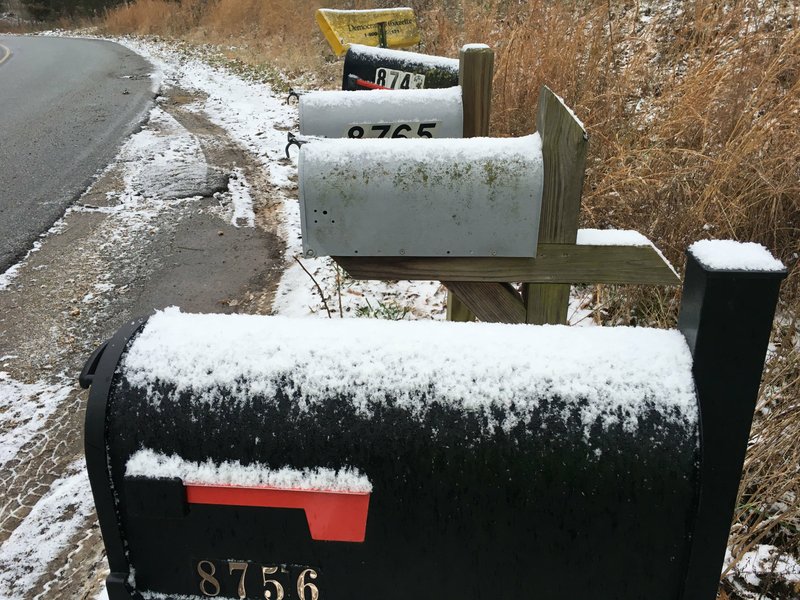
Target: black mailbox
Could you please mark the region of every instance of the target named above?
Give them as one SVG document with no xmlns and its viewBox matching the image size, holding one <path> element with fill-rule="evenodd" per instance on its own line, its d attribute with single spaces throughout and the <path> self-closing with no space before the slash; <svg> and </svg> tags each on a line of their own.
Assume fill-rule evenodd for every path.
<svg viewBox="0 0 800 600">
<path fill-rule="evenodd" d="M 126 325 L 89 362 L 80 379 L 91 388 L 86 420 L 87 464 L 111 571 L 107 584 L 110 600 L 160 598 L 361 599 L 460 598 L 473 600 L 526 597 L 548 599 L 599 597 L 626 599 L 713 598 L 741 465 L 721 469 L 709 460 L 739 460 L 736 448 L 744 448 L 780 280 L 786 272 L 722 275 L 690 259 L 681 332 L 625 328 L 582 328 L 331 320 L 292 320 L 278 317 L 187 315 L 171 309 Z M 736 364 L 738 336 L 747 347 L 747 364 Z M 724 420 L 716 434 L 708 416 Z M 741 327 L 729 326 L 757 315 Z"/>
<path fill-rule="evenodd" d="M 405 51 L 386 49 L 353 44 L 349 48 L 345 56 L 342 86 L 342 90 L 358 90 L 387 88 L 392 89 L 427 89 L 453 87 L 459 84 L 459 60 Z"/>
</svg>

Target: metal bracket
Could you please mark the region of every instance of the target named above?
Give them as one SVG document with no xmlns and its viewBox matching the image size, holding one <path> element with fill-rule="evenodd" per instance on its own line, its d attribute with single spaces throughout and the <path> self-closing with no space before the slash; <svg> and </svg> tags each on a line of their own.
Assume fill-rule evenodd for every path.
<svg viewBox="0 0 800 600">
<path fill-rule="evenodd" d="M 286 104 L 290 104 L 293 96 L 299 104 L 300 95 L 301 96 L 307 92 L 303 90 L 290 89 L 286 100 Z"/>
<path fill-rule="evenodd" d="M 303 145 L 312 141 L 316 139 L 322 139 L 317 136 L 304 136 L 291 132 L 287 132 L 287 138 L 288 142 L 285 149 L 286 159 L 290 158 L 289 148 L 294 145 L 298 147 L 298 149 Z"/>
</svg>

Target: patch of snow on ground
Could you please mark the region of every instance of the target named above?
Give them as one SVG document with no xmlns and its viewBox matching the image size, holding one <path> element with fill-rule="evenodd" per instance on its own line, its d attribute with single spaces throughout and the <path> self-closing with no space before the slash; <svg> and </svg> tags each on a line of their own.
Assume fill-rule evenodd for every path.
<svg viewBox="0 0 800 600">
<path fill-rule="evenodd" d="M 734 567 L 728 572 L 727 578 L 737 589 L 742 598 L 756 600 L 769 600 L 771 598 L 759 592 L 752 592 L 746 589 L 743 583 L 757 589 L 762 585 L 762 580 L 768 577 L 772 577 L 791 585 L 800 583 L 800 564 L 794 557 L 783 553 L 773 545 L 758 545 L 753 550 L 746 552 Z M 723 571 L 727 570 L 733 558 L 729 548 L 726 553 Z"/>
<path fill-rule="evenodd" d="M 107 240 L 103 245 L 118 248 L 140 243 L 137 235 L 143 232 L 154 233 L 159 227 L 163 213 L 204 196 L 214 194 L 209 185 L 225 176 L 208 166 L 197 138 L 159 107 L 154 107 L 147 122 L 141 131 L 131 136 L 122 147 L 109 169 L 121 166 L 124 184 L 123 191 L 107 193 L 109 206 L 93 207 L 77 205 L 68 209 L 67 213 L 85 211 L 106 213 L 109 217 L 105 226 L 109 232 Z M 99 295 L 113 291 L 115 284 L 102 280 L 94 287 Z"/>
<path fill-rule="evenodd" d="M 124 146 L 119 158 L 126 166 L 125 181 L 126 193 L 134 197 L 140 196 L 170 200 L 198 196 L 207 185 L 209 174 L 209 167 L 205 160 L 199 141 L 170 115 L 158 107 L 151 109 L 147 125 L 139 132 L 133 135 Z"/>
<path fill-rule="evenodd" d="M 47 420 L 73 390 L 73 386 L 66 383 L 51 385 L 40 382 L 29 384 L 19 382 L 10 378 L 6 372 L 0 371 L 0 466 L 16 456 L 19 451 L 43 426 Z"/>
<path fill-rule="evenodd" d="M 195 105 L 195 109 L 204 113 L 217 125 L 223 128 L 234 139 L 260 159 L 274 185 L 289 184 L 296 167 L 288 161 L 282 160 L 286 141 L 286 131 L 295 124 L 297 107 L 287 105 L 283 99 L 275 95 L 269 85 L 246 80 L 223 69 L 213 67 L 166 44 L 131 38 L 116 38 L 112 40 L 146 57 L 155 67 L 163 84 L 201 92 L 207 97 L 204 101 Z"/>
<path fill-rule="evenodd" d="M 68 467 L 65 477 L 54 482 L 47 493 L 36 503 L 23 521 L 0 547 L 0 598 L 12 599 L 26 597 L 41 577 L 47 574 L 52 562 L 85 526 L 94 509 L 85 463 L 80 459 Z"/>
<path fill-rule="evenodd" d="M 202 463 L 187 461 L 176 455 L 167 455 L 143 448 L 131 456 L 126 463 L 126 476 L 157 478 L 180 478 L 185 484 L 208 485 L 228 485 L 248 487 L 267 487 L 284 489 L 337 491 L 342 492 L 372 492 L 372 485 L 368 478 L 357 470 L 347 467 L 337 470 L 326 468 L 317 468 L 300 470 L 286 467 L 277 470 L 260 463 L 242 465 L 239 461 L 227 461 L 217 465 L 210 459 Z"/>
<path fill-rule="evenodd" d="M 0 291 L 7 289 L 11 283 L 16 277 L 22 264 L 29 258 L 32 253 L 36 252 L 40 249 L 42 244 L 40 241 L 36 241 L 31 249 L 20 262 L 10 267 L 0 275 Z"/>
<path fill-rule="evenodd" d="M 253 202 L 250 191 L 250 187 L 248 183 L 243 170 L 238 167 L 234 169 L 229 178 L 227 191 L 222 193 L 214 194 L 218 201 L 229 205 L 229 209 L 227 212 L 229 222 L 235 227 L 255 227 L 255 215 L 253 209 Z"/>
<path fill-rule="evenodd" d="M 106 293 L 111 291 L 115 289 L 116 285 L 112 283 L 106 282 L 100 282 L 94 284 L 95 290 L 99 293 Z"/>
<path fill-rule="evenodd" d="M 21 262 L 8 268 L 4 273 L 0 274 L 0 291 L 4 290 L 8 288 L 11 282 L 17 275 Z"/>
<path fill-rule="evenodd" d="M 163 212 L 178 204 L 198 198 L 198 194 L 211 195 L 209 185 L 223 176 L 208 167 L 197 138 L 161 109 L 155 106 L 150 112 L 148 121 L 139 132 L 132 135 L 123 145 L 112 163 L 103 172 L 121 166 L 125 189 L 119 193 L 108 193 L 109 206 L 96 207 L 77 204 L 67 209 L 64 215 L 40 238 L 44 239 L 63 230 L 67 218 L 74 212 L 102 212 L 110 216 L 106 226 L 111 233 L 107 244 L 116 246 L 132 240 L 134 233 L 158 228 L 159 217 Z M 7 288 L 30 255 L 41 247 L 42 241 L 37 241 L 24 259 L 0 275 L 0 291 Z M 113 290 L 113 283 L 101 282 L 95 286 L 99 294 Z M 83 298 L 87 303 L 94 298 Z M 91 185 L 87 193 L 92 191 Z"/>
</svg>

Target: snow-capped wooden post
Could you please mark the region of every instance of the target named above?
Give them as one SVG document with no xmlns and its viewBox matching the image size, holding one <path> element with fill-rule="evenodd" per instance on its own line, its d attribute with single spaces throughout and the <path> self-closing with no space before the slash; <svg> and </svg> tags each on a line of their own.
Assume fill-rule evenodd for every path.
<svg viewBox="0 0 800 600">
<path fill-rule="evenodd" d="M 494 59 L 494 53 L 488 46 L 481 44 L 471 44 L 463 46 L 460 53 L 459 83 L 462 89 L 463 111 L 463 138 L 488 137 L 490 125 L 492 86 Z M 458 293 L 468 294 L 473 293 L 486 294 L 490 292 L 486 288 L 481 292 L 474 289 L 468 289 L 456 282 L 443 282 L 448 289 L 447 304 L 447 319 L 453 321 L 473 321 L 475 316 L 459 297 Z M 483 287 L 493 287 L 498 284 L 485 283 Z"/>
<path fill-rule="evenodd" d="M 787 269 L 761 246 L 727 241 L 704 241 L 692 245 L 688 250 L 683 295 L 678 327 L 685 336 L 693 357 L 693 373 L 699 402 L 702 446 L 698 508 L 683 598 L 690 600 L 714 598 L 718 588 L 753 416 L 781 281 L 787 276 Z"/>
</svg>

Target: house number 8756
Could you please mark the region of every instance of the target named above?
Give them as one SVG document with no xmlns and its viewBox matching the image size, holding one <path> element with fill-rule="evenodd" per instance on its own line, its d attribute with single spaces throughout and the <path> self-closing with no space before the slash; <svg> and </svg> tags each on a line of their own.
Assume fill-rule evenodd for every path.
<svg viewBox="0 0 800 600">
<path fill-rule="evenodd" d="M 283 600 L 295 590 L 287 590 L 285 585 L 290 583 L 288 569 L 275 566 L 261 566 L 261 581 L 262 587 L 257 597 L 266 600 Z M 216 564 L 209 560 L 202 560 L 197 563 L 197 572 L 200 577 L 199 586 L 200 592 L 207 597 L 214 597 L 220 594 L 222 587 L 220 580 L 222 576 L 218 573 Z M 248 568 L 253 564 L 241 561 L 223 561 L 227 566 L 227 574 L 224 567 L 220 570 L 226 575 L 226 585 L 236 585 L 236 591 L 240 600 L 249 598 L 247 590 L 247 579 Z M 297 600 L 319 600 L 320 594 L 318 586 L 314 582 L 318 577 L 318 573 L 314 569 L 301 566 L 294 585 L 297 595 Z M 235 580 L 231 581 L 227 578 L 231 577 Z"/>
</svg>

